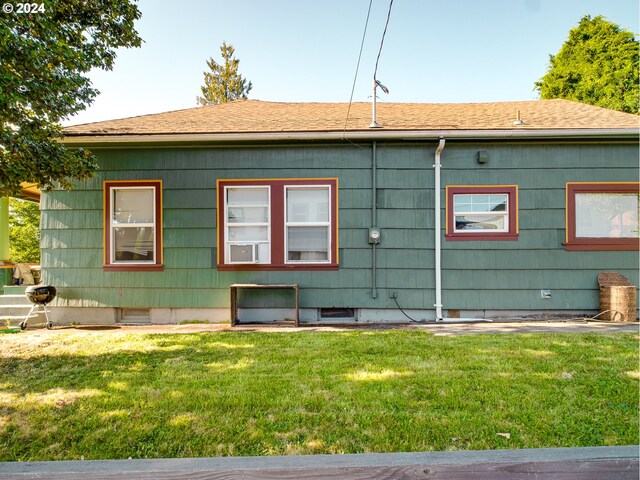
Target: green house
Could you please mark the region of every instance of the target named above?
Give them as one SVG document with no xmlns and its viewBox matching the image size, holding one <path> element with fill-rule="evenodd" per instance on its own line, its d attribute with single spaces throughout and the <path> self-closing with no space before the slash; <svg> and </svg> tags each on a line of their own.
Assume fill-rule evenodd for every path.
<svg viewBox="0 0 640 480">
<path fill-rule="evenodd" d="M 615 270 L 638 285 L 638 126 L 637 116 L 563 100 L 475 104 L 378 104 L 375 120 L 368 104 L 276 103 L 250 100 L 65 128 L 65 143 L 70 147 L 89 147 L 100 161 L 97 175 L 69 190 L 42 193 L 42 273 L 44 282 L 58 287 L 54 316 L 58 322 L 99 323 L 130 322 L 175 323 L 187 321 L 228 322 L 237 305 L 240 322 L 294 319 L 297 292 L 300 323 L 446 321 L 450 319 L 562 318 L 599 312 L 598 273 Z"/>
</svg>

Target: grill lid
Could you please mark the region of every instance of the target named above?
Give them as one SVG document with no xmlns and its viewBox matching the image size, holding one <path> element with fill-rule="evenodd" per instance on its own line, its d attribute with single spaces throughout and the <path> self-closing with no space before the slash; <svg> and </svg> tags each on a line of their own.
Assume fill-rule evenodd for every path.
<svg viewBox="0 0 640 480">
<path fill-rule="evenodd" d="M 34 304 L 45 305 L 51 302 L 55 297 L 57 292 L 55 287 L 51 286 L 36 285 L 27 287 L 25 291 L 25 295 L 28 300 Z"/>
</svg>

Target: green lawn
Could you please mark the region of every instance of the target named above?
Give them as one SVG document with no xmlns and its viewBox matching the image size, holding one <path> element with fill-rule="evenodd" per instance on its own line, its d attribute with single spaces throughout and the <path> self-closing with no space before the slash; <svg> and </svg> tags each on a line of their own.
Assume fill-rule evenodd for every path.
<svg viewBox="0 0 640 480">
<path fill-rule="evenodd" d="M 416 330 L 359 330 L 342 332 L 220 332 L 189 334 L 34 334 L 0 335 L 0 461 L 304 454 L 621 445 L 639 444 L 638 417 L 639 389 L 638 334 L 539 334 L 439 337 Z"/>
</svg>

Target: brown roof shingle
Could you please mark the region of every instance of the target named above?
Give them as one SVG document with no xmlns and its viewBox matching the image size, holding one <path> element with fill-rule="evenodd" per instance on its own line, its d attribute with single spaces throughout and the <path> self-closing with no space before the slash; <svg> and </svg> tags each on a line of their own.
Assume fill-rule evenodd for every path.
<svg viewBox="0 0 640 480">
<path fill-rule="evenodd" d="M 347 103 L 287 103 L 246 100 L 216 105 L 66 127 L 64 131 L 66 136 L 100 136 L 180 134 L 275 133 L 291 132 L 347 132 L 368 131 L 371 120 L 371 103 L 353 103 L 350 109 Z M 384 131 L 495 130 L 621 129 L 636 129 L 640 127 L 640 121 L 638 116 L 560 99 L 510 102 L 453 104 L 377 103 L 377 119 Z M 514 125 L 518 111 L 525 124 Z"/>
</svg>

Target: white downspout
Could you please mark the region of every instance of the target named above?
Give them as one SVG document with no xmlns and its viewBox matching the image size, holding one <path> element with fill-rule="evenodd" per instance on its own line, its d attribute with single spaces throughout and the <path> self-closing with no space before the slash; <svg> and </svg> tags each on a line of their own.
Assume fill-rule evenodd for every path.
<svg viewBox="0 0 640 480">
<path fill-rule="evenodd" d="M 436 322 L 449 323 L 466 323 L 493 322 L 489 319 L 463 318 L 444 319 L 442 312 L 442 287 L 441 248 L 441 180 L 440 176 L 441 172 L 441 160 L 440 156 L 445 147 L 445 139 L 442 135 L 439 139 L 439 144 L 435 152 L 435 160 L 434 164 L 435 174 L 434 192 L 435 200 L 434 205 L 435 221 L 435 278 L 436 300 L 434 306 L 436 310 Z"/>
<path fill-rule="evenodd" d="M 435 181 L 434 188 L 435 204 L 434 208 L 435 218 L 435 275 L 436 302 L 435 304 L 436 314 L 436 321 L 443 321 L 442 308 L 442 290 L 441 279 L 442 275 L 441 268 L 441 181 L 440 177 L 441 165 L 441 161 L 440 156 L 445 147 L 445 137 L 440 137 L 438 146 L 435 152 L 435 161 L 434 165 L 435 171 Z"/>
</svg>

